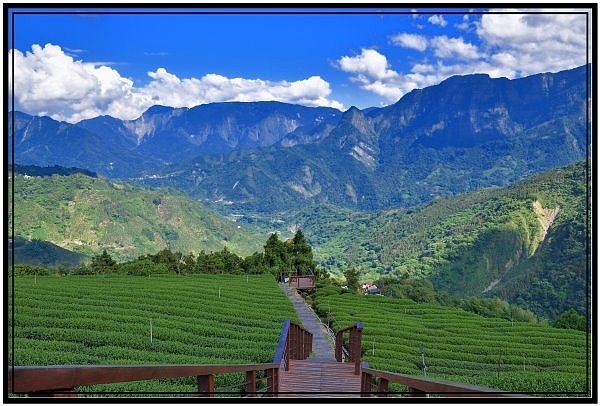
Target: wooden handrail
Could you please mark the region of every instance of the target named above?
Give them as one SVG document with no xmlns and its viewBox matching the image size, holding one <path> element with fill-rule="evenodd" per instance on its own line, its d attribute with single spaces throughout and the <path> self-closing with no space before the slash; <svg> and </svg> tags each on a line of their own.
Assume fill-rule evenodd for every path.
<svg viewBox="0 0 600 406">
<path fill-rule="evenodd" d="M 362 336 L 363 324 L 359 322 L 354 325 L 340 329 L 336 334 L 335 339 L 335 357 L 338 362 L 343 362 L 343 358 L 344 348 L 343 344 L 344 338 L 344 333 L 349 332 L 348 346 L 347 353 L 349 362 L 354 362 L 355 366 L 355 374 L 359 376 L 361 368 L 362 346 Z"/>
<path fill-rule="evenodd" d="M 274 364 L 280 364 L 285 361 L 285 370 L 289 369 L 289 364 L 287 356 L 287 349 L 288 341 L 289 327 L 291 323 L 290 320 L 286 319 L 283 324 L 278 343 L 273 361 Z"/>
<path fill-rule="evenodd" d="M 294 287 L 299 290 L 306 289 L 314 289 L 315 285 L 315 278 L 314 274 L 310 275 L 290 275 L 288 281 L 288 286 Z"/>
<path fill-rule="evenodd" d="M 215 392 L 214 383 L 214 375 L 220 374 L 244 372 L 255 377 L 256 371 L 268 371 L 275 375 L 279 368 L 279 364 L 247 364 L 243 365 L 134 365 L 122 366 L 106 365 L 102 366 L 92 365 L 46 366 L 22 366 L 8 367 L 8 391 L 14 393 L 62 393 L 75 392 L 76 387 L 102 384 L 193 376 L 197 377 L 199 393 L 204 392 L 208 393 Z M 246 385 L 246 391 L 254 393 L 257 389 L 250 384 L 256 380 L 249 379 L 250 385 Z"/>
<path fill-rule="evenodd" d="M 363 397 L 377 394 L 379 396 L 386 396 L 389 392 L 388 387 L 390 382 L 400 384 L 408 387 L 408 396 L 422 397 L 431 394 L 444 397 L 529 397 L 524 395 L 507 392 L 491 388 L 442 380 L 395 373 L 367 368 L 362 368 L 361 387 L 361 392 Z"/>
<path fill-rule="evenodd" d="M 256 392 L 256 371 L 265 371 L 268 389 L 266 393 L 277 395 L 279 388 L 280 372 L 289 368 L 289 359 L 306 359 L 312 350 L 312 334 L 295 323 L 285 319 L 273 363 L 234 365 L 129 365 L 125 366 L 105 365 L 27 366 L 13 366 L 8 368 L 8 391 L 15 394 L 76 395 L 76 387 L 125 382 L 193 376 L 197 377 L 198 393 L 215 396 L 214 376 L 218 374 L 235 373 L 246 373 L 245 392 L 250 393 Z"/>
<path fill-rule="evenodd" d="M 274 364 L 281 364 L 285 361 L 285 370 L 289 370 L 289 360 L 300 360 L 308 358 L 312 350 L 312 334 L 299 325 L 287 319 L 284 322 L 273 361 Z"/>
<path fill-rule="evenodd" d="M 284 372 L 289 370 L 289 360 L 300 360 L 308 358 L 312 350 L 312 334 L 297 324 L 286 319 L 283 324 L 274 358 L 272 363 L 279 365 L 279 373 L 278 380 L 275 384 L 277 389 L 285 377 Z"/>
</svg>

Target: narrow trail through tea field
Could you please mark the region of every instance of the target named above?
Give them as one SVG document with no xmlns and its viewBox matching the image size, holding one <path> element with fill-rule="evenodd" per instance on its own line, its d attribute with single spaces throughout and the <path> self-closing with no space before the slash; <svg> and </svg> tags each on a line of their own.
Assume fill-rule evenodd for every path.
<svg viewBox="0 0 600 406">
<path fill-rule="evenodd" d="M 311 356 L 305 360 L 290 360 L 290 367 L 280 379 L 279 397 L 352 397 L 359 396 L 361 385 L 361 376 L 354 373 L 354 365 L 350 363 L 342 363 L 335 360 L 333 344 L 333 339 L 314 311 L 309 307 L 295 289 L 284 283 L 279 285 L 291 301 L 302 323 L 302 327 L 313 335 Z"/>
<path fill-rule="evenodd" d="M 313 334 L 313 338 L 312 347 L 313 353 L 309 359 L 319 361 L 335 361 L 333 343 L 333 339 L 329 334 L 314 311 L 310 309 L 302 298 L 294 288 L 290 288 L 286 283 L 280 283 L 280 286 L 284 291 L 293 304 L 296 312 L 302 322 L 302 326 L 308 331 Z"/>
</svg>

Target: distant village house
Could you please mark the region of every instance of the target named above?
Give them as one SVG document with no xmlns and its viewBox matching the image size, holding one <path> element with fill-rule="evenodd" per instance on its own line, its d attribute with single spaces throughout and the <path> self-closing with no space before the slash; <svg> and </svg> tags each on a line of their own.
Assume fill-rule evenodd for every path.
<svg viewBox="0 0 600 406">
<path fill-rule="evenodd" d="M 373 282 L 369 281 L 365 281 L 362 285 L 362 290 L 365 295 L 374 294 L 380 294 L 380 290 L 379 289 Z"/>
</svg>

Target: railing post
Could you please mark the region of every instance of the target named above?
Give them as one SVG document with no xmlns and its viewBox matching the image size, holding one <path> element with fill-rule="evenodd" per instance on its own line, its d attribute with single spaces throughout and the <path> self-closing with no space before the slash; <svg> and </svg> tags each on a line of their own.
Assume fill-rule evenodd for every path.
<svg viewBox="0 0 600 406">
<path fill-rule="evenodd" d="M 369 397 L 369 391 L 370 393 L 372 389 L 371 387 L 372 375 L 368 373 L 364 372 L 362 373 L 361 382 L 361 397 Z"/>
<path fill-rule="evenodd" d="M 273 396 L 276 397 L 278 396 L 279 386 L 279 368 L 269 368 L 271 369 L 267 369 L 267 383 Z"/>
<path fill-rule="evenodd" d="M 198 395 L 203 396 L 214 397 L 214 393 L 215 389 L 214 384 L 214 375 L 201 375 L 197 377 L 197 381 Z"/>
<path fill-rule="evenodd" d="M 246 393 L 251 393 L 250 395 L 248 396 L 254 396 L 256 395 L 252 394 L 254 392 L 256 392 L 256 370 L 246 371 L 246 384 L 245 389 Z"/>
<path fill-rule="evenodd" d="M 296 353 L 297 343 L 297 334 L 296 325 L 294 324 L 290 324 L 288 336 L 288 343 L 287 350 L 289 357 L 289 359 L 297 359 Z"/>
<path fill-rule="evenodd" d="M 380 378 L 379 381 L 377 392 L 380 392 L 379 396 L 384 397 L 386 397 L 389 390 L 389 382 L 388 380 L 384 378 Z"/>
<path fill-rule="evenodd" d="M 342 355 L 343 337 L 343 333 L 342 331 L 338 331 L 335 336 L 335 357 L 337 362 L 342 362 Z"/>
<path fill-rule="evenodd" d="M 313 336 L 310 334 L 306 334 L 308 343 L 307 346 L 307 350 L 305 358 L 307 358 L 309 357 L 311 352 L 312 352 L 312 344 Z"/>
<path fill-rule="evenodd" d="M 350 336 L 350 351 L 351 361 L 354 361 L 355 365 L 355 375 L 360 375 L 360 370 L 362 351 L 362 331 L 363 327 L 362 323 L 357 323 L 355 327 L 351 329 Z"/>
<path fill-rule="evenodd" d="M 425 392 L 412 387 L 408 387 L 408 396 L 411 397 L 426 397 L 426 393 Z"/>
</svg>

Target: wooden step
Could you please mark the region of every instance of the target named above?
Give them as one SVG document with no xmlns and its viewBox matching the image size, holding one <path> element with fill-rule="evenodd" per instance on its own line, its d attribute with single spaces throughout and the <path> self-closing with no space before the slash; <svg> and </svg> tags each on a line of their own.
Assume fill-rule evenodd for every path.
<svg viewBox="0 0 600 406">
<path fill-rule="evenodd" d="M 308 359 L 306 360 L 289 360 L 290 365 L 289 370 L 282 374 L 279 385 L 279 397 L 355 397 L 360 396 L 361 379 L 360 375 L 354 375 L 354 363 L 341 363 L 333 361 L 320 361 Z"/>
</svg>

